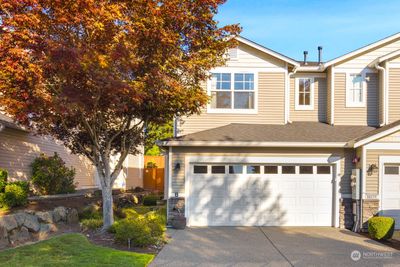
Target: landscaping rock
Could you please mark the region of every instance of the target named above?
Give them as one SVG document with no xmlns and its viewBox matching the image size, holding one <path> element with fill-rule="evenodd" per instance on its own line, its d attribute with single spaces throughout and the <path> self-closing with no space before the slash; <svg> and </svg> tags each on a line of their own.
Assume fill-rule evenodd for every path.
<svg viewBox="0 0 400 267">
<path fill-rule="evenodd" d="M 70 224 L 75 224 L 79 223 L 79 219 L 78 212 L 76 209 L 70 209 L 67 216 L 67 223 Z"/>
<path fill-rule="evenodd" d="M 39 233 L 47 233 L 54 232 L 58 229 L 57 228 L 54 224 L 40 224 L 40 228 Z"/>
<path fill-rule="evenodd" d="M 21 227 L 21 229 L 13 229 L 15 230 L 11 231 L 10 238 L 10 243 L 13 245 L 25 243 L 25 242 L 30 241 L 31 237 L 28 228 L 24 227 Z"/>
<path fill-rule="evenodd" d="M 53 223 L 53 213 L 52 211 L 48 211 L 46 212 L 36 212 L 35 214 L 38 218 L 40 222 L 49 223 Z"/>
<path fill-rule="evenodd" d="M 65 221 L 66 221 L 67 213 L 67 211 L 65 207 L 58 207 L 54 209 L 53 214 L 53 218 L 54 222 Z"/>
<path fill-rule="evenodd" d="M 10 231 L 18 227 L 18 224 L 14 216 L 15 215 L 9 215 L 1 217 L 0 218 L 0 226 L 2 226 L 8 231 Z"/>
<path fill-rule="evenodd" d="M 23 225 L 25 220 L 26 215 L 27 214 L 23 212 L 19 212 L 15 214 L 14 213 L 14 217 L 17 222 L 17 223 L 19 227 Z"/>
<path fill-rule="evenodd" d="M 37 217 L 33 215 L 29 214 L 25 214 L 25 219 L 23 225 L 28 229 L 31 231 L 36 232 L 38 232 L 40 228 L 40 224 Z"/>
<path fill-rule="evenodd" d="M 8 235 L 7 231 L 4 227 L 0 226 L 0 249 L 6 248 L 9 244 Z"/>
</svg>

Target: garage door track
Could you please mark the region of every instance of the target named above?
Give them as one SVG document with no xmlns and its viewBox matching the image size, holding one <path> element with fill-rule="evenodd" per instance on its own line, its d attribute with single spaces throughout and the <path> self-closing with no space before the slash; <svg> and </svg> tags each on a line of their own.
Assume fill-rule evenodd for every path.
<svg viewBox="0 0 400 267">
<path fill-rule="evenodd" d="M 353 266 L 382 266 L 386 265 L 395 266 L 400 266 L 400 254 L 396 250 L 364 237 L 346 230 L 327 227 L 208 227 L 204 228 L 189 228 L 185 230 L 168 230 L 172 238 L 149 266 Z"/>
</svg>

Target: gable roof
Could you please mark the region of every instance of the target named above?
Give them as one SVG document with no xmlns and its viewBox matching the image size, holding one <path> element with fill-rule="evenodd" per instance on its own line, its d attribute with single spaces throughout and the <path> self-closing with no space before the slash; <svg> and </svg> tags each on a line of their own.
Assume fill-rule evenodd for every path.
<svg viewBox="0 0 400 267">
<path fill-rule="evenodd" d="M 394 122 L 366 133 L 355 139 L 351 142 L 355 148 L 362 146 L 369 143 L 386 136 L 396 132 L 400 130 L 400 120 L 398 120 Z"/>
<path fill-rule="evenodd" d="M 362 53 L 375 48 L 379 46 L 392 41 L 396 39 L 400 38 L 400 32 L 387 37 L 375 42 L 360 48 L 346 54 L 324 63 L 324 68 L 325 68 L 334 64 L 345 60 L 358 55 Z"/>
<path fill-rule="evenodd" d="M 270 55 L 283 61 L 291 64 L 295 66 L 300 66 L 300 64 L 295 60 L 280 53 L 265 47 L 250 40 L 241 36 L 239 36 L 235 37 L 236 40 L 251 47 L 269 55 Z"/>
<path fill-rule="evenodd" d="M 378 64 L 385 61 L 399 56 L 400 54 L 400 49 L 398 50 L 396 50 L 389 53 L 378 58 L 372 62 L 369 66 L 375 66 L 373 65 Z"/>
<path fill-rule="evenodd" d="M 374 127 L 362 126 L 347 126 L 343 125 L 337 126 L 332 126 L 325 123 L 315 122 L 294 122 L 290 124 L 243 124 L 235 123 L 207 130 L 194 133 L 160 142 L 164 146 L 252 146 L 299 147 L 346 147 L 348 142 L 360 135 L 371 131 L 375 129 Z"/>
</svg>

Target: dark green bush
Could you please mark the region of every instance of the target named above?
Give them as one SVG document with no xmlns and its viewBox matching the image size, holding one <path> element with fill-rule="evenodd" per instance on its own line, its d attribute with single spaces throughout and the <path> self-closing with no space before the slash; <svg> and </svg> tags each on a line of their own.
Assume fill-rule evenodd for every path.
<svg viewBox="0 0 400 267">
<path fill-rule="evenodd" d="M 156 195 L 148 195 L 143 198 L 143 205 L 148 206 L 153 206 L 157 205 L 157 201 L 160 200 L 160 197 Z"/>
<path fill-rule="evenodd" d="M 71 193 L 75 191 L 74 179 L 75 173 L 75 169 L 66 167 L 65 162 L 61 159 L 57 153 L 53 153 L 55 155 L 50 157 L 43 154 L 36 158 L 31 165 L 32 169 L 32 182 L 36 187 L 40 194 L 45 195 Z"/>
<path fill-rule="evenodd" d="M 82 226 L 87 229 L 95 230 L 101 228 L 103 226 L 103 222 L 102 218 L 98 219 L 85 219 L 81 221 Z"/>
<path fill-rule="evenodd" d="M 0 193 L 4 193 L 5 185 L 6 187 L 8 177 L 8 173 L 7 170 L 0 168 Z"/>
<path fill-rule="evenodd" d="M 137 214 L 137 216 L 129 217 L 116 222 L 110 230 L 110 231 L 115 232 L 115 239 L 118 241 L 126 244 L 130 240 L 133 245 L 140 247 L 158 244 L 164 240 L 165 226 L 164 222 L 156 212 L 151 212 L 145 215 L 141 215 Z"/>
<path fill-rule="evenodd" d="M 80 220 L 89 219 L 101 219 L 102 217 L 101 209 L 98 205 L 92 204 L 91 205 L 84 207 L 82 211 L 80 212 L 79 213 L 79 218 Z"/>
<path fill-rule="evenodd" d="M 0 205 L 8 207 L 14 207 L 23 206 L 27 204 L 27 199 L 28 195 L 26 190 L 27 189 L 22 186 L 16 183 L 10 183 L 5 186 L 5 188 L 4 193 L 1 193 L 0 200 Z"/>
<path fill-rule="evenodd" d="M 368 220 L 368 231 L 371 237 L 371 238 L 379 240 L 386 240 L 392 238 L 394 231 L 395 224 L 395 220 L 393 218 L 387 217 L 373 217 Z"/>
</svg>

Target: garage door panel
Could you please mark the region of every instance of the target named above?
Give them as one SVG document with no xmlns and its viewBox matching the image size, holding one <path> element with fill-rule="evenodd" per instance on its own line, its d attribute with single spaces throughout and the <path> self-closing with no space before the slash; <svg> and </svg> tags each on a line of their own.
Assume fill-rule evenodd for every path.
<svg viewBox="0 0 400 267">
<path fill-rule="evenodd" d="M 390 217 L 394 218 L 396 223 L 395 228 L 400 230 L 400 175 L 396 174 L 393 172 L 386 173 L 386 164 L 384 170 L 382 181 L 382 196 L 381 211 L 381 215 Z M 395 167 L 399 168 L 400 164 L 390 164 L 392 171 Z"/>
<path fill-rule="evenodd" d="M 284 225 L 289 226 L 322 225 L 320 226 L 331 225 L 332 211 L 332 175 L 264 174 L 258 174 L 208 175 L 194 175 L 190 177 L 189 219 L 190 225 L 227 226 L 238 226 L 242 225 L 251 226 L 277 226 Z"/>
</svg>

